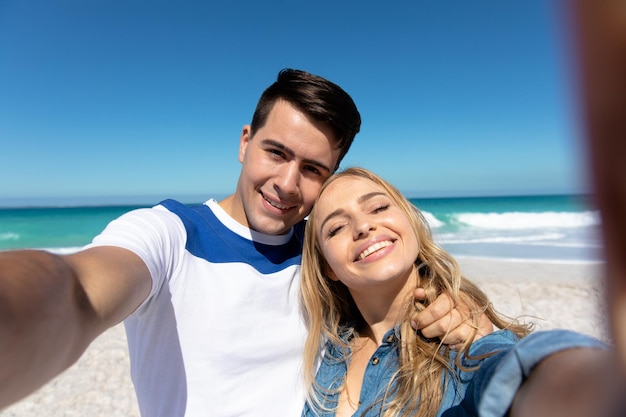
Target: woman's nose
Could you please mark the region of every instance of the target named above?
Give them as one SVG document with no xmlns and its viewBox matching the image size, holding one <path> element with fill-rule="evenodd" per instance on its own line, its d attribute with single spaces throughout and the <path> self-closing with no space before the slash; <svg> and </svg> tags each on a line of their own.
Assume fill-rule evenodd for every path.
<svg viewBox="0 0 626 417">
<path fill-rule="evenodd" d="M 360 216 L 355 222 L 354 231 L 354 235 L 355 239 L 360 239 L 366 237 L 371 231 L 375 229 L 375 226 L 371 220 L 366 216 Z"/>
</svg>

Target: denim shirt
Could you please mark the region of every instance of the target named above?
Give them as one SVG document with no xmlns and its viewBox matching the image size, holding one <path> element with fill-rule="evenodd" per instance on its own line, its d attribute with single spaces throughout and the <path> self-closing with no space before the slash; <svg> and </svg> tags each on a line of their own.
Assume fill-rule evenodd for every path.
<svg viewBox="0 0 626 417">
<path fill-rule="evenodd" d="M 460 359 L 462 365 L 471 367 L 480 365 L 480 369 L 473 371 L 463 371 L 456 366 L 455 362 L 458 352 L 450 350 L 450 362 L 458 379 L 449 374 L 441 377 L 447 380 L 438 417 L 485 416 L 504 416 L 508 409 L 519 387 L 534 365 L 550 354 L 569 348 L 578 347 L 607 347 L 601 341 L 566 330 L 554 330 L 533 333 L 520 341 L 516 335 L 507 330 L 500 330 L 483 337 L 472 344 L 469 356 L 477 356 L 487 353 L 496 353 L 484 359 L 469 359 L 463 355 Z M 393 328 L 386 333 L 382 343 L 371 357 L 365 371 L 361 392 L 359 406 L 353 416 L 373 417 L 381 415 L 381 402 L 390 380 L 398 368 L 398 328 Z M 341 348 L 329 342 L 326 346 L 325 353 L 316 376 L 317 383 L 322 387 L 336 390 L 340 388 L 347 371 L 346 361 Z M 303 417 L 327 417 L 334 416 L 335 412 L 319 413 L 307 403 L 302 414 Z M 336 407 L 339 396 L 339 392 L 323 395 L 324 405 L 332 409 Z"/>
</svg>

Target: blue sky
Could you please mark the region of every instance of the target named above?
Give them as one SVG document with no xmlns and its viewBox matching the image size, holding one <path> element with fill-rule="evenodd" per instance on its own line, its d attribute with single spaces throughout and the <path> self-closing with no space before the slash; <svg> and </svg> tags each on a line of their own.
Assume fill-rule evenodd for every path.
<svg viewBox="0 0 626 417">
<path fill-rule="evenodd" d="M 439 1 L 430 0 L 289 2 L 284 0 L 246 1 L 92 1 L 76 0 L 44 1 L 0 0 L 0 202 L 57 198 L 68 202 L 83 197 L 131 197 L 222 196 L 234 190 L 240 166 L 236 158 L 241 127 L 249 122 L 258 97 L 284 67 L 299 68 L 321 75 L 341 85 L 354 99 L 363 117 L 362 129 L 342 166 L 363 165 L 385 176 L 410 197 L 566 193 L 584 190 L 586 173 L 577 117 L 575 85 L 564 20 L 558 2 L 541 0 Z"/>
</svg>

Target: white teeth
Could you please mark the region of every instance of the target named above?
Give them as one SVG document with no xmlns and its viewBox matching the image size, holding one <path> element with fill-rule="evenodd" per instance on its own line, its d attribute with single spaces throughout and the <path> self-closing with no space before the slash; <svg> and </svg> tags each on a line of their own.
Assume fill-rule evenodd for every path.
<svg viewBox="0 0 626 417">
<path fill-rule="evenodd" d="M 279 208 L 277 209 L 285 210 L 289 208 L 289 206 L 286 206 L 280 205 L 276 203 L 265 198 L 265 199 L 268 203 L 274 207 Z"/>
<path fill-rule="evenodd" d="M 271 203 L 269 204 L 277 208 L 284 210 L 288 208 L 288 206 L 284 206 L 276 204 L 272 202 L 268 202 Z"/>
<path fill-rule="evenodd" d="M 383 242 L 379 242 L 371 246 L 364 251 L 359 255 L 359 260 L 363 259 L 369 255 L 385 247 L 392 245 L 392 241 L 385 241 Z"/>
</svg>

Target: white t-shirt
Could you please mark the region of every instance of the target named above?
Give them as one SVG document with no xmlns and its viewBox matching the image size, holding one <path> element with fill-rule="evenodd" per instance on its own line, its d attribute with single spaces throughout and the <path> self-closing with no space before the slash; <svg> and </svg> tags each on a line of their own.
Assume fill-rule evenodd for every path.
<svg viewBox="0 0 626 417">
<path fill-rule="evenodd" d="M 152 275 L 152 288 L 148 297 L 136 311 L 125 320 L 131 363 L 131 374 L 142 415 L 151 417 L 202 416 L 300 416 L 304 402 L 303 385 L 301 375 L 301 359 L 306 330 L 301 318 L 298 293 L 303 224 L 298 225 L 288 235 L 278 236 L 259 234 L 239 224 L 224 212 L 213 199 L 201 206 L 187 207 L 170 199 L 153 208 L 134 210 L 113 221 L 93 242 L 91 246 L 113 246 L 128 248 L 144 260 Z"/>
</svg>

